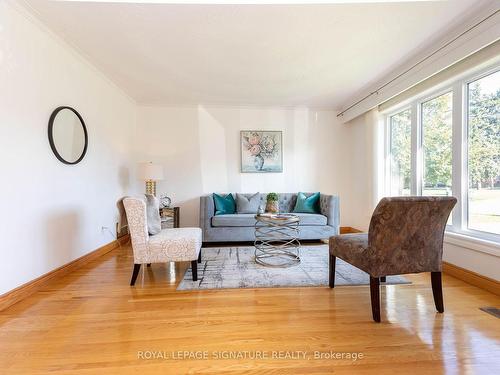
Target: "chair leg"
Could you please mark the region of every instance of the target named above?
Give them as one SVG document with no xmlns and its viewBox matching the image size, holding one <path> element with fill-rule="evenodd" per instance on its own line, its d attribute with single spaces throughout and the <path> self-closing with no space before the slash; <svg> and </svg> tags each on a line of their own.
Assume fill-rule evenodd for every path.
<svg viewBox="0 0 500 375">
<path fill-rule="evenodd" d="M 198 263 L 201 263 L 202 260 L 201 255 L 201 250 L 202 252 L 201 248 L 198 256 Z"/>
<path fill-rule="evenodd" d="M 380 287 L 379 289 L 380 283 L 380 279 L 377 277 L 371 277 L 370 275 L 370 286 L 371 300 L 372 312 L 373 320 L 376 322 L 380 322 Z"/>
<path fill-rule="evenodd" d="M 431 281 L 434 300 L 436 309 L 439 313 L 443 313 L 444 311 L 443 295 L 442 288 L 442 277 L 441 272 L 431 272 Z"/>
<path fill-rule="evenodd" d="M 134 266 L 132 276 L 130 283 L 130 286 L 134 286 L 141 266 L 141 264 L 134 264 Z"/>
<path fill-rule="evenodd" d="M 197 260 L 193 260 L 191 263 L 192 273 L 193 281 L 197 281 Z"/>
<path fill-rule="evenodd" d="M 330 254 L 329 259 L 329 286 L 330 288 L 334 288 L 335 284 L 335 272 L 336 262 L 336 258 L 334 255 Z"/>
<path fill-rule="evenodd" d="M 382 276 L 381 278 L 380 276 L 380 282 L 386 282 L 386 276 Z"/>
</svg>

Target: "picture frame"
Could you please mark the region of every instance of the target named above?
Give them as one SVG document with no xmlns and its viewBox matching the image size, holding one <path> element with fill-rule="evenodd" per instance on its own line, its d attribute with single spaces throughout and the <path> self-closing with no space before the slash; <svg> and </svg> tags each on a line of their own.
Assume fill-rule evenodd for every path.
<svg viewBox="0 0 500 375">
<path fill-rule="evenodd" d="M 241 173 L 283 173 L 283 132 L 271 130 L 240 130 L 240 167 Z"/>
</svg>

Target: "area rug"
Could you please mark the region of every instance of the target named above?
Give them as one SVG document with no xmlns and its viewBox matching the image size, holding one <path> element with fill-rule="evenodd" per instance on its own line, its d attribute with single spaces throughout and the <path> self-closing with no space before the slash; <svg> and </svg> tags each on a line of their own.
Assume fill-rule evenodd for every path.
<svg viewBox="0 0 500 375">
<path fill-rule="evenodd" d="M 202 249 L 202 263 L 198 265 L 198 281 L 193 283 L 191 269 L 187 270 L 183 279 L 177 287 L 178 291 L 187 290 L 222 289 L 247 288 L 287 287 L 315 287 L 328 285 L 328 268 L 329 254 L 327 245 L 318 245 L 316 246 L 302 246 L 300 250 L 301 264 L 287 268 L 276 268 L 263 266 L 255 263 L 254 247 L 218 247 Z M 347 285 L 369 285 L 369 275 L 362 271 L 337 258 L 336 269 L 336 286 Z M 388 276 L 386 284 L 411 284 L 408 280 L 401 276 Z"/>
</svg>

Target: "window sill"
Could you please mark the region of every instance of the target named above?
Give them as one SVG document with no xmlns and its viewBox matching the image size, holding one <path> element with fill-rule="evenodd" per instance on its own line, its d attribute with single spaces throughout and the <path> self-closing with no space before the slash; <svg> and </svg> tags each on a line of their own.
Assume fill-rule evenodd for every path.
<svg viewBox="0 0 500 375">
<path fill-rule="evenodd" d="M 475 237 L 469 235 L 447 231 L 446 230 L 444 238 L 444 242 L 476 251 L 484 253 L 498 257 L 500 257 L 500 243 Z"/>
</svg>

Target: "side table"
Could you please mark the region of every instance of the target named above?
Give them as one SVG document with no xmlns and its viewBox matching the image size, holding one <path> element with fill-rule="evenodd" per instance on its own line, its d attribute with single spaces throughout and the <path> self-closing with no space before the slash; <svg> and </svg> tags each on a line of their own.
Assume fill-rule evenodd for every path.
<svg viewBox="0 0 500 375">
<path fill-rule="evenodd" d="M 160 208 L 161 227 L 162 229 L 171 228 L 179 228 L 180 211 L 180 207 L 167 207 L 163 208 Z"/>
<path fill-rule="evenodd" d="M 273 215 L 267 214 L 255 215 L 255 261 L 263 266 L 276 267 L 288 267 L 300 264 L 300 256 L 299 225 L 300 220 L 297 215 L 289 214 L 277 214 Z"/>
</svg>

